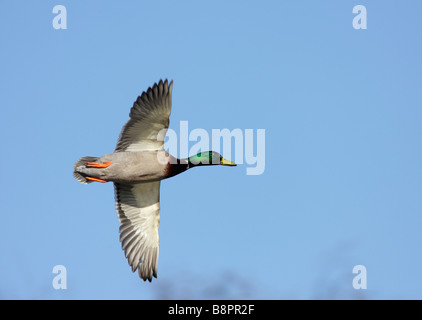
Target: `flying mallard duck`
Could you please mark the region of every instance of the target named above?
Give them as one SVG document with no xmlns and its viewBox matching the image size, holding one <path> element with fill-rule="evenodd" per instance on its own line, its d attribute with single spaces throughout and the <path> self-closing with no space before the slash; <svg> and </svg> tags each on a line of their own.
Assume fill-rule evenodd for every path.
<svg viewBox="0 0 422 320">
<path fill-rule="evenodd" d="M 80 182 L 85 184 L 93 182 L 114 182 L 116 208 L 121 225 L 119 230 L 122 248 L 134 273 L 137 268 L 141 279 L 152 281 L 152 276 L 157 277 L 157 270 L 159 251 L 159 240 L 158 231 L 160 219 L 160 181 L 183 172 L 193 167 L 205 165 L 222 165 L 235 166 L 236 164 L 225 159 L 217 152 L 202 152 L 186 159 L 178 159 L 167 153 L 163 147 L 164 136 L 169 126 L 169 117 L 171 112 L 172 90 L 173 82 L 161 81 L 137 98 L 130 112 L 130 118 L 121 131 L 115 151 L 100 157 L 84 157 L 75 162 L 73 175 Z"/>
</svg>

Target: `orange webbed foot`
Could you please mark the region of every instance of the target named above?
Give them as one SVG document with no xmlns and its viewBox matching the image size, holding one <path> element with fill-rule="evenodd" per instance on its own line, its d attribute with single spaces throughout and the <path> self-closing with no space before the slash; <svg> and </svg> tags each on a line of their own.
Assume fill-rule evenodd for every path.
<svg viewBox="0 0 422 320">
<path fill-rule="evenodd" d="M 102 168 L 106 168 L 112 164 L 112 162 L 108 161 L 110 162 L 100 163 L 92 162 L 88 162 L 86 163 L 86 167 Z"/>
<path fill-rule="evenodd" d="M 92 181 L 104 183 L 107 183 L 108 181 L 101 179 L 93 177 L 88 177 L 87 175 L 86 179 Z"/>
</svg>

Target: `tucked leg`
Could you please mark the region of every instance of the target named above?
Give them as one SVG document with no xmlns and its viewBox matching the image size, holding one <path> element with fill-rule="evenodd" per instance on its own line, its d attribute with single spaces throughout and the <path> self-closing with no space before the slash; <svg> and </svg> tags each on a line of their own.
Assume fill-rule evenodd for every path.
<svg viewBox="0 0 422 320">
<path fill-rule="evenodd" d="M 110 162 L 100 163 L 92 162 L 88 162 L 86 163 L 86 167 L 102 168 L 106 168 L 112 164 L 112 162 L 108 161 Z"/>
<path fill-rule="evenodd" d="M 101 179 L 93 177 L 90 177 L 86 176 L 86 179 L 92 181 L 94 181 L 103 183 L 107 183 L 108 181 Z"/>
</svg>

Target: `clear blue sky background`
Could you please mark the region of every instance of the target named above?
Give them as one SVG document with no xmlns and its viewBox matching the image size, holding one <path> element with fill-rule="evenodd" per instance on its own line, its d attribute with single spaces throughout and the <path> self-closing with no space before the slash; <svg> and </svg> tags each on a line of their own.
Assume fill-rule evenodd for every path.
<svg viewBox="0 0 422 320">
<path fill-rule="evenodd" d="M 123 1 L 48 1 L 0 1 L 0 109 L 1 151 L 0 298 L 87 299 L 224 298 L 250 299 L 371 298 L 422 298 L 422 229 L 422 90 L 421 1 Z M 72 166 L 80 156 L 112 153 L 119 133 L 138 94 L 163 77 L 174 80 L 171 128 L 177 131 L 182 120 L 189 121 L 189 129 L 266 129 L 266 171 L 260 176 L 246 176 L 246 166 L 198 168 L 163 182 L 161 192 L 160 258 L 157 278 L 146 284 L 132 273 L 120 247 L 112 184 L 80 185 L 72 176 Z M 368 290 L 358 292 L 352 288 L 353 266 L 365 265 L 368 272 Z M 361 3 L 368 9 L 368 30 L 354 30 L 352 8 Z M 68 30 L 53 30 L 53 6 L 60 4 L 66 6 Z M 53 290 L 53 266 L 66 266 L 68 290 Z"/>
</svg>

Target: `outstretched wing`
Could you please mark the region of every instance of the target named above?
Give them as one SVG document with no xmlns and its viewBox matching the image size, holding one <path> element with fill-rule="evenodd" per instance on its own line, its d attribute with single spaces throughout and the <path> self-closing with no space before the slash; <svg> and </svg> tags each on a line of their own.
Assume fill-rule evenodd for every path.
<svg viewBox="0 0 422 320">
<path fill-rule="evenodd" d="M 169 126 L 169 117 L 171 112 L 172 80 L 169 85 L 167 80 L 161 81 L 149 89 L 136 99 L 130 113 L 130 119 L 125 125 L 121 131 L 115 152 L 132 151 L 156 151 L 162 149 L 165 135 Z"/>
<path fill-rule="evenodd" d="M 134 273 L 138 269 L 139 276 L 145 281 L 147 280 L 151 281 L 153 276 L 157 278 L 157 270 L 159 251 L 159 239 L 158 230 L 160 219 L 160 206 L 159 201 L 160 185 L 160 181 L 155 182 L 136 184 L 131 185 L 115 183 L 115 190 L 116 208 L 121 224 L 119 231 L 120 233 L 120 240 L 127 259 Z"/>
</svg>

